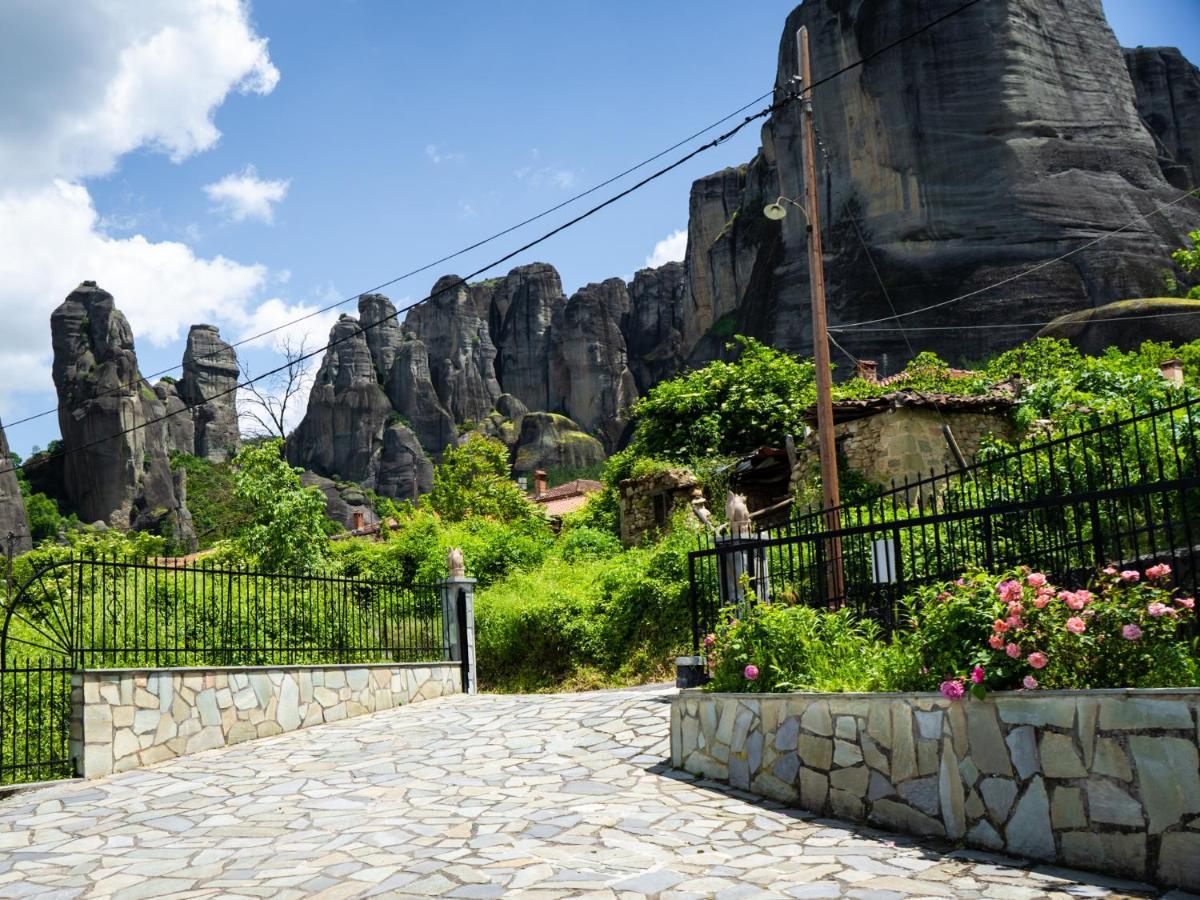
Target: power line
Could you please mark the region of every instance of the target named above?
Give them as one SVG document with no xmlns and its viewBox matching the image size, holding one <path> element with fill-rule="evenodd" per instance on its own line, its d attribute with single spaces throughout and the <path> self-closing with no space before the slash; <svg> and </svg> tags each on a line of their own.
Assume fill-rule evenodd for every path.
<svg viewBox="0 0 1200 900">
<path fill-rule="evenodd" d="M 797 98 L 797 94 L 788 88 L 782 99 L 746 118 L 734 128 L 574 218 L 442 289 L 442 293 L 467 285 L 469 281 L 582 221 L 699 155 L 726 142 L 755 120 L 771 115 Z M 360 327 L 359 332 L 329 342 L 317 349 L 285 364 L 211 396 L 201 403 L 186 406 L 120 432 L 51 454 L 48 459 L 64 457 L 187 412 L 283 371 L 296 362 L 315 357 L 361 332 L 378 326 L 431 299 L 431 294 L 377 321 Z M 659 158 L 699 135 L 729 120 L 774 92 L 774 90 L 763 95 L 701 131 L 627 170 L 525 221 L 436 261 L 386 282 L 363 293 L 376 291 L 467 252 L 545 216 L 613 182 Z M 941 23 L 977 5 L 981 0 L 969 1 L 910 33 L 812 83 L 808 89 L 813 90 L 927 32 Z M 230 345 L 235 347 L 316 315 L 319 311 Z M 11 423 L 16 425 L 59 410 L 57 408 Z M 1 474 L 25 469 L 23 463 L 0 470 Z M 321 310 L 326 311 L 349 302 L 359 295 L 355 295 Z M 180 368 L 173 367 L 150 377 Z"/>
<path fill-rule="evenodd" d="M 231 348 L 238 348 L 343 306 L 363 295 L 376 292 L 457 258 L 550 215 L 616 182 L 732 119 L 773 94 L 773 90 L 760 95 L 727 115 L 653 155 L 594 185 L 538 213 L 451 253 L 362 291 L 271 328 L 229 344 Z M 123 393 L 143 381 L 148 381 L 181 369 L 183 364 L 177 364 L 143 376 L 98 394 L 96 398 Z M 15 427 L 58 412 L 64 407 L 60 404 L 53 407 L 10 422 L 4 427 L 10 431 Z M 194 357 L 201 360 L 223 354 L 225 350 L 217 350 Z"/>
<path fill-rule="evenodd" d="M 725 143 L 754 121 L 772 114 L 794 100 L 797 95 L 789 93 L 785 98 L 747 117 L 732 129 L 665 166 L 638 182 L 529 242 L 442 288 L 439 294 L 467 285 L 470 279 L 477 277 L 583 221 L 703 153 Z M 284 371 L 288 366 L 324 353 L 340 344 L 396 318 L 401 314 L 431 300 L 435 295 L 431 294 L 374 322 L 359 326 L 358 330 L 343 337 L 331 340 L 326 344 L 287 363 L 214 394 L 200 403 L 189 405 L 106 436 L 88 441 L 69 449 L 64 448 L 49 455 L 48 459 L 62 458 L 161 422 L 233 393 L 258 381 Z M 0 470 L 0 475 L 25 469 L 23 462 Z"/>
<path fill-rule="evenodd" d="M 938 326 L 909 326 L 906 331 L 915 332 L 954 331 L 967 330 L 1022 329 L 1044 327 L 1055 324 L 1088 326 L 1139 320 L 1192 316 L 1200 315 L 1200 309 L 1189 311 L 1123 316 L 1118 318 L 1067 322 L 1055 320 L 1041 322 L 1001 323 L 982 325 Z M 863 332 L 888 332 L 905 331 L 901 326 L 872 328 L 868 327 L 857 330 Z"/>
<path fill-rule="evenodd" d="M 1137 217 L 1119 228 L 1098 237 L 1057 257 L 1045 261 L 992 284 L 953 298 L 903 313 L 852 323 L 828 326 L 832 330 L 843 331 L 869 325 L 896 320 L 945 307 L 982 294 L 1024 278 L 1069 258 L 1123 232 L 1141 222 L 1196 195 L 1197 191 L 1189 191 L 1173 200 Z"/>
</svg>

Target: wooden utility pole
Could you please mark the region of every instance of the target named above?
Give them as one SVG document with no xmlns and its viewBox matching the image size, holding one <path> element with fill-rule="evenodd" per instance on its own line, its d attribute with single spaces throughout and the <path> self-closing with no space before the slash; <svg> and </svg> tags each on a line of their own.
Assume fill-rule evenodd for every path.
<svg viewBox="0 0 1200 900">
<path fill-rule="evenodd" d="M 822 241 L 819 214 L 812 101 L 813 97 L 808 32 L 806 27 L 801 27 L 797 34 L 799 70 L 802 81 L 801 111 L 804 152 L 805 213 L 807 220 L 811 303 L 817 400 L 817 422 L 825 527 L 828 532 L 840 529 L 840 498 L 832 402 L 831 363 L 827 325 Z M 827 570 L 827 599 L 836 603 L 845 602 L 845 581 L 840 537 L 835 534 L 826 541 Z"/>
</svg>

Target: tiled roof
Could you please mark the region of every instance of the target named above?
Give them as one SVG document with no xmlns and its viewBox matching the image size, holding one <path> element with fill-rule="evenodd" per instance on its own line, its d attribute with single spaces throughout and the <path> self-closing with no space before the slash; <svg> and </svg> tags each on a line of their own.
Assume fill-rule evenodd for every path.
<svg viewBox="0 0 1200 900">
<path fill-rule="evenodd" d="M 578 479 L 548 490 L 532 498 L 536 503 L 545 503 L 570 497 L 582 496 L 602 490 L 604 485 L 599 481 L 584 479 Z"/>
</svg>

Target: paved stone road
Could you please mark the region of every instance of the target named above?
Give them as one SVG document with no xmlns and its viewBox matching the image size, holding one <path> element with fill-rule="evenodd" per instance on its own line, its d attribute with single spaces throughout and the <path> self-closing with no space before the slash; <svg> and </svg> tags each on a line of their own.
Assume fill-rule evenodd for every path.
<svg viewBox="0 0 1200 900">
<path fill-rule="evenodd" d="M 1111 896 L 1132 888 L 1060 870 L 1023 868 L 986 855 L 936 852 L 906 841 L 750 801 L 666 770 L 668 691 L 646 690 L 573 695 L 452 697 L 198 755 L 88 783 L 65 784 L 0 800 L 0 896 L 256 896 L 639 897 L 937 897 Z"/>
</svg>

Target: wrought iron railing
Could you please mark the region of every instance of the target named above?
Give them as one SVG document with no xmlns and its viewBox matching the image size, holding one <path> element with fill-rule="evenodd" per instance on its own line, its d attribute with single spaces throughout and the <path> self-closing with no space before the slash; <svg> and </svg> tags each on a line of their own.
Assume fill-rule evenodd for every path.
<svg viewBox="0 0 1200 900">
<path fill-rule="evenodd" d="M 690 555 L 692 628 L 695 643 L 716 624 L 723 605 L 777 597 L 813 606 L 846 605 L 890 628 L 897 623 L 899 601 L 914 587 L 953 578 L 971 566 L 996 569 L 1025 564 L 1042 569 L 1063 584 L 1084 583 L 1098 566 L 1111 562 L 1129 566 L 1166 562 L 1172 565 L 1177 586 L 1192 593 L 1198 590 L 1197 556 L 1200 527 L 1200 401 L 1193 399 L 1106 422 L 1097 417 L 1039 437 L 1014 450 L 985 452 L 968 468 L 906 481 L 830 512 L 810 509 L 779 526 L 732 538 L 702 534 L 699 549 Z M 839 551 L 845 583 L 839 597 L 830 590 L 831 556 Z"/>
</svg>

